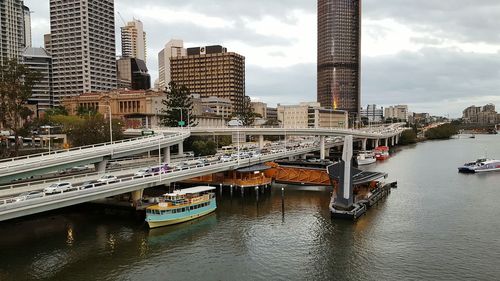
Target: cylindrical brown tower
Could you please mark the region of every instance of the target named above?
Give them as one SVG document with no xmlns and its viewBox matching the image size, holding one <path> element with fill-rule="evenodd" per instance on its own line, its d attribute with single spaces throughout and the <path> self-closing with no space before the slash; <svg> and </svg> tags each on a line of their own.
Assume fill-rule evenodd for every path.
<svg viewBox="0 0 500 281">
<path fill-rule="evenodd" d="M 361 0 L 318 0 L 318 50 L 317 73 L 317 100 L 323 106 L 341 110 L 345 110 L 349 112 L 350 118 L 359 118 L 360 108 L 360 62 L 361 32 Z"/>
</svg>

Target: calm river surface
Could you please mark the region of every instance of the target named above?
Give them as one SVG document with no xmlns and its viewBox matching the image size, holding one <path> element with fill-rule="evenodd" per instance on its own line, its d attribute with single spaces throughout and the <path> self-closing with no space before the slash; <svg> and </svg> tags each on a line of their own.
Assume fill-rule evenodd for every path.
<svg viewBox="0 0 500 281">
<path fill-rule="evenodd" d="M 456 167 L 464 162 L 485 156 L 500 158 L 500 136 L 477 135 L 475 139 L 466 138 L 423 143 L 402 149 L 386 162 L 377 164 L 369 169 L 389 172 L 391 180 L 397 180 L 400 186 L 384 201 L 355 223 L 331 220 L 328 210 L 330 188 L 286 186 L 284 217 L 281 210 L 280 186 L 278 185 L 257 200 L 254 192 L 246 194 L 243 199 L 237 191 L 232 199 L 228 191 L 219 199 L 217 212 L 200 220 L 149 231 L 142 222 L 130 216 L 105 214 L 94 210 L 82 210 L 68 209 L 63 213 L 50 214 L 24 220 L 0 224 L 0 280 L 289 280 L 500 280 L 500 173 L 469 175 L 458 174 Z"/>
</svg>

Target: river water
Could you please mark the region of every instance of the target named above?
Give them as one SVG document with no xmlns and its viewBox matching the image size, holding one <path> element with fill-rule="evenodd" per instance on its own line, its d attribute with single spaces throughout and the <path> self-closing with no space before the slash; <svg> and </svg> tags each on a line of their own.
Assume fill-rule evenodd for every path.
<svg viewBox="0 0 500 281">
<path fill-rule="evenodd" d="M 282 213 L 281 186 L 277 185 L 257 199 L 255 192 L 245 194 L 244 198 L 236 191 L 231 198 L 228 191 L 218 198 L 219 207 L 215 213 L 196 221 L 170 227 L 148 230 L 142 222 L 132 216 L 111 214 L 84 207 L 0 224 L 0 280 L 345 280 L 500 280 L 500 206 L 500 173 L 470 175 L 458 174 L 456 167 L 464 162 L 485 156 L 500 158 L 500 136 L 479 135 L 474 139 L 465 138 L 422 143 L 400 149 L 386 162 L 376 164 L 368 169 L 388 172 L 391 180 L 397 180 L 399 184 L 389 197 L 356 222 L 331 220 L 328 210 L 330 188 L 285 186 L 285 212 Z"/>
</svg>

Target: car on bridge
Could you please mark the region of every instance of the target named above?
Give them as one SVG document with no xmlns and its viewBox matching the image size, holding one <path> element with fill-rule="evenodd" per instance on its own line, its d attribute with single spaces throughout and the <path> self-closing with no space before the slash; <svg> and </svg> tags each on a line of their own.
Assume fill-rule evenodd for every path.
<svg viewBox="0 0 500 281">
<path fill-rule="evenodd" d="M 79 188 L 82 189 L 86 189 L 95 187 L 99 186 L 103 184 L 102 182 L 99 182 L 95 180 L 93 181 L 87 181 L 82 184 L 81 184 Z"/>
<path fill-rule="evenodd" d="M 48 194 L 60 193 L 72 190 L 73 188 L 72 184 L 68 182 L 57 182 L 59 183 L 54 183 L 47 187 L 43 189 L 43 193 Z"/>
<path fill-rule="evenodd" d="M 116 176 L 108 174 L 109 175 L 104 175 L 96 181 L 99 183 L 113 183 L 118 181 L 118 178 Z"/>
<path fill-rule="evenodd" d="M 31 199 L 43 197 L 44 196 L 44 192 L 40 191 L 32 191 L 28 192 L 22 193 L 15 197 L 13 199 L 14 202 L 19 202 Z"/>
</svg>

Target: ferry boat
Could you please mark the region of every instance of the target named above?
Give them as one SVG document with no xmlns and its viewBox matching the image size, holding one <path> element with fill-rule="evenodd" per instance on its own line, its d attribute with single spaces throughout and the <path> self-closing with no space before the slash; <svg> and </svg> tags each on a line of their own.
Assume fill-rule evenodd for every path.
<svg viewBox="0 0 500 281">
<path fill-rule="evenodd" d="M 371 151 L 360 151 L 357 157 L 357 161 L 358 165 L 366 165 L 371 164 L 376 162 L 376 160 L 375 153 Z"/>
<path fill-rule="evenodd" d="M 462 166 L 458 168 L 458 171 L 462 173 L 472 173 L 485 172 L 496 171 L 500 171 L 500 160 L 496 160 L 488 159 L 484 158 L 486 159 L 479 159 L 474 162 L 466 163 Z"/>
<path fill-rule="evenodd" d="M 374 151 L 376 159 L 379 160 L 384 160 L 388 158 L 389 158 L 389 147 L 387 146 L 377 146 Z"/>
<path fill-rule="evenodd" d="M 207 186 L 198 186 L 180 190 L 176 190 L 172 193 L 164 194 L 157 205 L 151 206 L 146 209 L 146 221 L 151 229 L 152 228 L 176 224 L 188 221 L 209 214 L 217 209 L 215 197 L 215 187 Z"/>
</svg>

